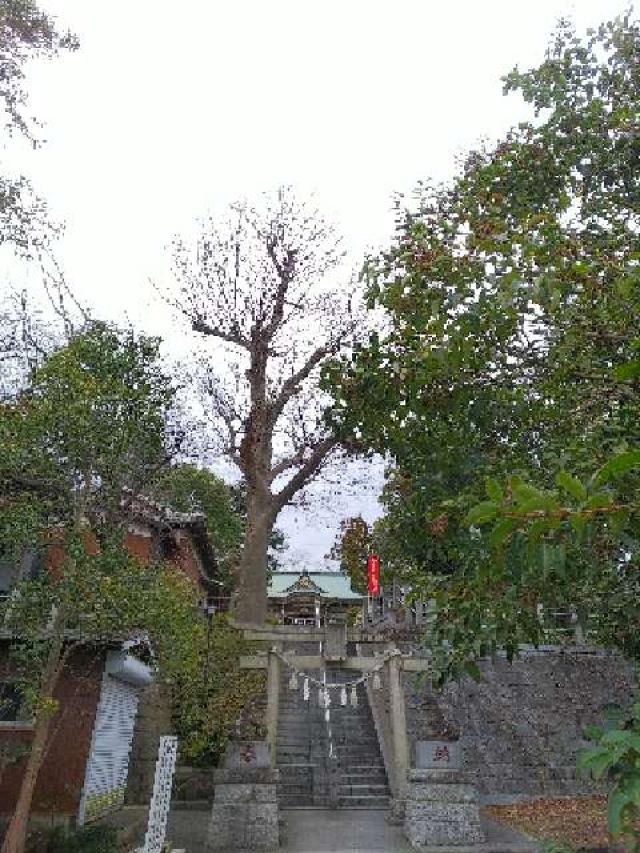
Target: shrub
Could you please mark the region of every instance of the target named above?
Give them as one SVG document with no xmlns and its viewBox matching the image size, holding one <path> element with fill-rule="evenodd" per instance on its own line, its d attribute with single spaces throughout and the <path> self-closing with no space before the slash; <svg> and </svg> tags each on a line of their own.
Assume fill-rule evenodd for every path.
<svg viewBox="0 0 640 853">
<path fill-rule="evenodd" d="M 62 827 L 56 827 L 50 832 L 46 849 L 48 853 L 117 853 L 118 849 L 117 836 L 117 830 L 113 827 L 95 825 L 73 831 Z"/>
</svg>

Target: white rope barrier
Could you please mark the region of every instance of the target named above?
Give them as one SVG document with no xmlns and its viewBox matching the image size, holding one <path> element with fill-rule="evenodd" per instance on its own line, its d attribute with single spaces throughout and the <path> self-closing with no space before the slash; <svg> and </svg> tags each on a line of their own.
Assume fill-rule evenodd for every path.
<svg viewBox="0 0 640 853">
<path fill-rule="evenodd" d="M 318 688 L 318 701 L 320 705 L 328 708 L 330 702 L 329 691 L 335 689 L 340 690 L 340 704 L 344 706 L 347 702 L 347 689 L 350 689 L 350 702 L 352 706 L 357 706 L 357 686 L 366 682 L 371 678 L 373 689 L 381 689 L 380 671 L 387 661 L 402 653 L 397 649 L 392 650 L 380 656 L 377 665 L 371 668 L 368 672 L 353 680 L 344 682 L 330 683 L 326 681 L 326 670 L 323 674 L 323 678 L 319 679 L 296 667 L 293 661 L 274 647 L 270 651 L 291 670 L 291 676 L 289 682 L 289 689 L 294 690 L 298 689 L 298 678 L 303 679 L 303 699 L 308 702 L 310 694 L 310 684 Z"/>
</svg>

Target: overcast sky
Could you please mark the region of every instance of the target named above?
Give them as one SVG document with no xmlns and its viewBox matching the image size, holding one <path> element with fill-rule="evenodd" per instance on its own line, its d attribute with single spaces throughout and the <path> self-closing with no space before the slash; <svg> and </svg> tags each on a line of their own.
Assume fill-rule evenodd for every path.
<svg viewBox="0 0 640 853">
<path fill-rule="evenodd" d="M 30 68 L 31 109 L 45 124 L 46 145 L 35 151 L 22 144 L 11 152 L 12 162 L 31 178 L 38 192 L 48 200 L 52 216 L 67 223 L 58 254 L 69 284 L 98 314 L 122 322 L 124 311 L 136 326 L 177 339 L 182 334 L 153 299 L 147 280 L 165 276 L 167 242 L 209 208 L 218 209 L 239 195 L 252 195 L 286 183 L 317 194 L 320 205 L 341 227 L 354 266 L 367 246 L 382 245 L 391 232 L 391 195 L 426 177 L 445 179 L 454 172 L 456 157 L 484 136 L 495 137 L 531 114 L 517 96 L 502 97 L 500 77 L 517 64 L 525 68 L 540 62 L 556 18 L 568 13 L 583 28 L 622 12 L 629 0 L 482 0 L 180 0 L 42 0 L 41 6 L 80 36 L 78 52 Z M 302 514 L 288 513 L 283 522 L 292 541 L 292 556 L 317 567 L 333 539 L 342 514 L 356 510 L 372 518 L 377 508 L 371 493 Z"/>
</svg>

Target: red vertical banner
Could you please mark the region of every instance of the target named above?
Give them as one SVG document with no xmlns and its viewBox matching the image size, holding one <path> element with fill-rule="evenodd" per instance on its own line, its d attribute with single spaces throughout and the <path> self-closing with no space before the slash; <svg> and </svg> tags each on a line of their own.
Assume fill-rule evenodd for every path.
<svg viewBox="0 0 640 853">
<path fill-rule="evenodd" d="M 376 596 L 380 594 L 380 565 L 379 556 L 375 554 L 369 554 L 367 561 L 368 595 L 372 596 Z"/>
</svg>

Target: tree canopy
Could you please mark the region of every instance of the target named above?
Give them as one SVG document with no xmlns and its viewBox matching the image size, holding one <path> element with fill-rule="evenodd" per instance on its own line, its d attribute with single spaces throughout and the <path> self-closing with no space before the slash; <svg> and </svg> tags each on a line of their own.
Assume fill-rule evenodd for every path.
<svg viewBox="0 0 640 853">
<path fill-rule="evenodd" d="M 217 559 L 226 567 L 235 560 L 242 540 L 243 524 L 241 515 L 235 506 L 233 490 L 211 471 L 187 464 L 178 464 L 165 469 L 149 489 L 153 496 L 165 501 L 176 510 L 183 512 L 198 511 L 203 513 L 206 517 L 208 535 L 215 550 Z"/>
<path fill-rule="evenodd" d="M 635 504 L 638 484 L 633 468 L 614 482 L 597 473 L 639 447 L 639 432 L 640 194 L 637 176 L 640 142 L 637 132 L 640 26 L 628 15 L 579 38 L 568 23 L 561 22 L 542 65 L 527 72 L 516 69 L 505 77 L 505 91 L 517 91 L 534 107 L 536 118 L 513 129 L 501 142 L 469 153 L 456 180 L 446 185 L 421 184 L 410 204 L 398 199 L 396 236 L 389 249 L 369 259 L 364 271 L 370 305 L 385 308 L 389 332 L 374 335 L 347 360 L 333 363 L 324 376 L 337 397 L 332 416 L 339 434 L 357 438 L 363 446 L 392 454 L 394 464 L 385 489 L 386 516 L 382 523 L 393 538 L 394 558 L 420 593 L 434 596 L 439 606 L 433 630 L 455 650 L 442 665 L 469 663 L 487 650 L 542 638 L 539 612 L 571 604 L 602 616 L 621 610 L 624 587 L 637 579 L 637 513 L 584 514 L 571 526 L 571 515 L 519 522 L 505 517 L 513 503 L 523 515 L 561 508 L 567 495 L 587 511 L 600 502 Z M 563 528 L 584 528 L 571 545 L 557 541 Z"/>
<path fill-rule="evenodd" d="M 356 516 L 342 520 L 340 532 L 328 555 L 329 559 L 338 560 L 340 564 L 340 569 L 348 575 L 353 589 L 363 594 L 367 593 L 367 558 L 371 550 L 371 535 L 368 523 L 360 516 Z"/>
</svg>

